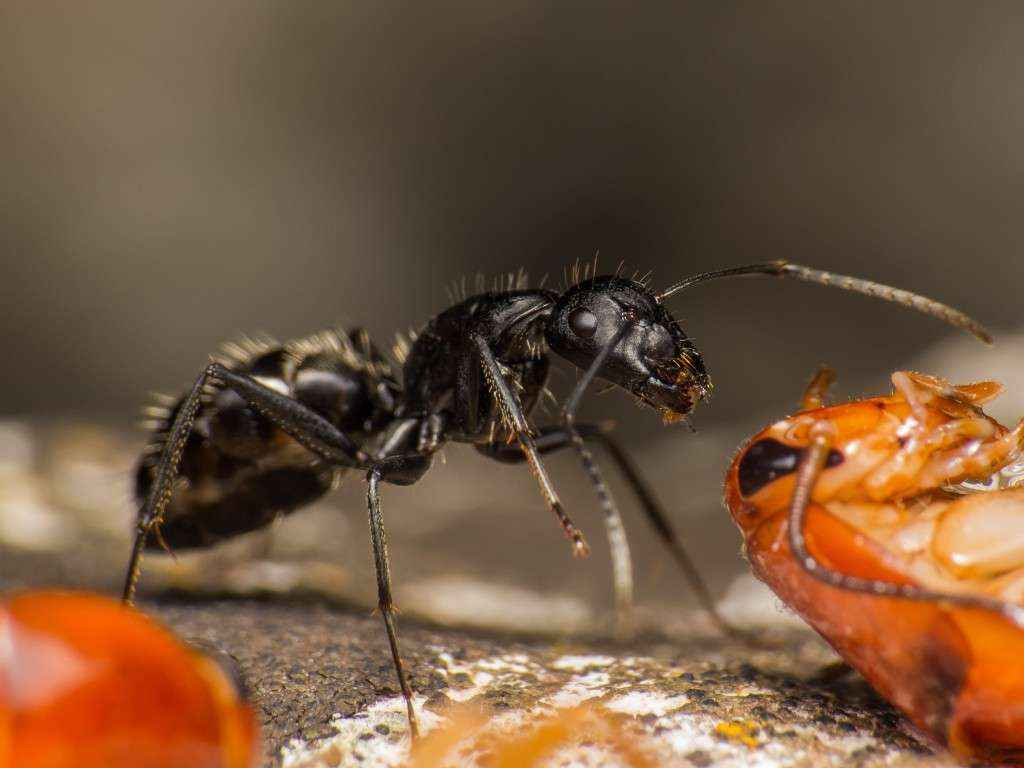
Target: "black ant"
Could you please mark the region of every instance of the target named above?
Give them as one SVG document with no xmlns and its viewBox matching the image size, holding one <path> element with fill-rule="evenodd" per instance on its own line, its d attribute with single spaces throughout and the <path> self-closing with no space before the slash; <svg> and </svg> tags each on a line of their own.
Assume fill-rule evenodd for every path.
<svg viewBox="0 0 1024 768">
<path fill-rule="evenodd" d="M 647 516 L 687 577 L 703 607 L 722 629 L 729 630 L 658 502 L 630 459 L 604 427 L 576 423 L 575 414 L 585 391 L 597 377 L 632 394 L 639 402 L 659 410 L 667 423 L 684 419 L 712 388 L 700 353 L 664 305 L 664 300 L 688 287 L 714 279 L 744 275 L 774 275 L 837 287 L 897 302 L 967 330 L 988 343 L 987 331 L 963 313 L 930 299 L 892 287 L 779 261 L 698 274 L 657 293 L 638 280 L 586 273 L 564 292 L 526 288 L 522 274 L 505 288 L 466 297 L 432 319 L 403 351 L 400 379 L 363 331 L 329 331 L 283 345 L 253 342 L 227 348 L 227 355 L 208 364 L 187 394 L 167 409 L 156 412 L 155 436 L 138 469 L 137 494 L 142 501 L 122 598 L 132 602 L 144 548 L 200 548 L 260 527 L 326 493 L 340 472 L 352 468 L 366 473 L 369 520 L 381 610 L 413 737 L 419 733 L 412 693 L 399 652 L 380 499 L 380 482 L 405 485 L 417 482 L 431 466 L 433 454 L 447 442 L 469 443 L 488 458 L 506 462 L 526 462 L 577 556 L 589 552 L 582 534 L 566 513 L 540 456 L 572 445 L 595 488 L 604 513 L 611 548 L 618 608 L 629 609 L 632 567 L 619 513 L 585 441 L 603 445 L 629 482 Z M 528 419 L 546 388 L 551 352 L 584 371 L 562 408 L 560 424 L 535 429 Z"/>
</svg>

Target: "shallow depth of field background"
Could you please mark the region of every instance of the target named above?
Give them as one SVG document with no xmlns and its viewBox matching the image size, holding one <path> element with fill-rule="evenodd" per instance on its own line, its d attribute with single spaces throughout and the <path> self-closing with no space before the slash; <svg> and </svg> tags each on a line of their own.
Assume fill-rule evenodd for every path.
<svg viewBox="0 0 1024 768">
<path fill-rule="evenodd" d="M 449 4 L 233 2 L 43 4 L 24 0 L 0 8 L 0 326 L 4 342 L 0 415 L 38 427 L 90 422 L 127 429 L 148 390 L 177 390 L 194 376 L 220 340 L 261 330 L 286 338 L 339 322 L 363 324 L 383 343 L 445 308 L 445 284 L 462 276 L 525 269 L 560 286 L 564 267 L 598 254 L 602 271 L 624 261 L 662 286 L 701 269 L 781 258 L 882 280 L 948 301 L 977 316 L 1004 338 L 996 350 L 931 355 L 931 372 L 965 380 L 999 372 L 1020 390 L 1012 329 L 1021 322 L 1024 228 L 1024 8 L 1018 3 L 693 3 L 497 2 Z M 811 286 L 753 279 L 712 284 L 674 298 L 671 304 L 704 353 L 716 385 L 714 400 L 693 416 L 699 434 L 668 428 L 618 394 L 588 400 L 585 416 L 615 418 L 719 590 L 743 565 L 719 495 L 721 476 L 739 440 L 790 408 L 813 366 L 827 360 L 840 371 L 840 396 L 884 391 L 891 370 L 913 364 L 955 332 L 896 307 Z M 388 490 L 385 501 L 398 581 L 449 568 L 607 602 L 609 581 L 596 506 L 571 457 L 553 462 L 560 489 L 597 549 L 590 563 L 574 564 L 525 472 L 488 463 L 455 447 L 417 490 Z M 362 593 L 373 594 L 359 482 L 352 482 L 331 502 L 348 511 L 319 520 Z M 679 599 L 679 581 L 614 478 L 637 550 L 641 597 Z M 112 494 L 112 511 L 130 518 L 123 494 Z M 562 394 L 575 379 L 567 368 L 553 383 Z"/>
</svg>

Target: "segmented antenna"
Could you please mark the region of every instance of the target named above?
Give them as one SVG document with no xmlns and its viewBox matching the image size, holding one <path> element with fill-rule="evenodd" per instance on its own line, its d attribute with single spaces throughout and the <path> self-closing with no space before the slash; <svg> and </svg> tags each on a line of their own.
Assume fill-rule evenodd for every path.
<svg viewBox="0 0 1024 768">
<path fill-rule="evenodd" d="M 964 313 L 945 304 L 912 292 L 868 280 L 815 269 L 781 260 L 707 272 L 688 277 L 658 294 L 656 298 L 660 301 L 694 285 L 721 278 L 750 275 L 764 275 L 786 277 L 855 292 L 903 305 L 967 331 L 986 344 L 992 344 L 992 337 L 982 325 Z"/>
</svg>

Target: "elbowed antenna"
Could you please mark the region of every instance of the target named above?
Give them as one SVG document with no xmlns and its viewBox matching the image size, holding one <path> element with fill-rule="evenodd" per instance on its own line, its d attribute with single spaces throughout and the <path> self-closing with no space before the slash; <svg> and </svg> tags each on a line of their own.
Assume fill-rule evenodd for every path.
<svg viewBox="0 0 1024 768">
<path fill-rule="evenodd" d="M 765 275 L 785 277 L 860 293 L 900 304 L 937 318 L 949 324 L 966 330 L 986 344 L 992 345 L 992 337 L 982 325 L 964 313 L 945 304 L 912 292 L 868 280 L 815 269 L 781 260 L 706 272 L 688 277 L 656 295 L 659 302 L 693 285 L 721 278 L 749 275 Z"/>
</svg>

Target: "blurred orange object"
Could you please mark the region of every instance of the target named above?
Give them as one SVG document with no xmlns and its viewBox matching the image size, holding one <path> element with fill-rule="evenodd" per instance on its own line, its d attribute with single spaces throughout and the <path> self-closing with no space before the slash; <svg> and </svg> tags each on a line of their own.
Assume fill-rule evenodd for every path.
<svg viewBox="0 0 1024 768">
<path fill-rule="evenodd" d="M 576 747 L 584 742 L 602 749 L 605 756 L 615 758 L 615 764 L 633 768 L 653 768 L 656 763 L 638 741 L 638 735 L 627 730 L 623 724 L 625 719 L 601 708 L 585 705 L 559 709 L 546 716 L 539 716 L 535 722 L 524 722 L 506 732 L 492 732 L 488 726 L 488 719 L 479 713 L 468 709 L 455 712 L 447 724 L 414 744 L 407 768 L 435 768 L 466 763 L 466 753 L 483 753 L 478 763 L 493 768 L 531 768 L 552 763 L 559 750 Z"/>
<path fill-rule="evenodd" d="M 257 728 L 253 712 L 223 668 L 216 661 L 184 644 L 147 616 L 107 598 L 91 594 L 55 591 L 16 593 L 0 603 L 0 768 L 251 768 L 256 757 Z"/>
</svg>

